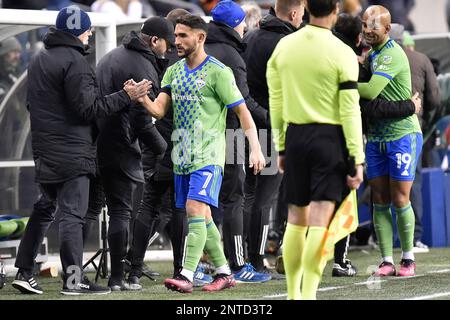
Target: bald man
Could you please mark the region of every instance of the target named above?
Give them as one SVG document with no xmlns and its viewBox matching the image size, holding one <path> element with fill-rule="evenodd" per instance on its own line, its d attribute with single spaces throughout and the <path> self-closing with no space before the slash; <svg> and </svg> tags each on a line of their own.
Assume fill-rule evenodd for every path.
<svg viewBox="0 0 450 320">
<path fill-rule="evenodd" d="M 421 130 L 417 116 L 413 115 L 401 118 L 373 119 L 370 123 L 368 130 L 368 142 L 366 146 L 367 173 L 373 194 L 374 208 L 374 224 L 383 260 L 375 275 L 380 276 L 393 276 L 397 274 L 393 259 L 393 222 L 391 214 L 391 205 L 394 206 L 397 219 L 397 225 L 402 251 L 402 256 L 398 276 L 415 276 L 415 266 L 413 248 L 414 226 L 414 214 L 410 201 L 410 192 L 415 176 L 415 171 L 423 142 Z M 403 50 L 397 43 L 390 39 L 388 34 L 391 29 L 391 16 L 388 10 L 381 6 L 370 6 L 363 15 L 363 32 L 367 43 L 373 47 L 367 58 L 372 72 L 372 77 L 368 83 L 360 83 L 358 87 L 361 97 L 371 100 L 378 97 L 391 101 L 408 100 L 411 96 L 411 73 L 407 57 Z"/>
</svg>

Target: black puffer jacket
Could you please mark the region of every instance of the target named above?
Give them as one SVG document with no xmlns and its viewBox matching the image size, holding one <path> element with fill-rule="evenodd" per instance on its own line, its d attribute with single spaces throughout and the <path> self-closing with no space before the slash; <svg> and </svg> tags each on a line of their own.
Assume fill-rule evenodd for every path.
<svg viewBox="0 0 450 320">
<path fill-rule="evenodd" d="M 138 139 L 158 155 L 163 153 L 167 145 L 152 122 L 152 118 L 145 108 L 132 102 L 128 110 L 100 120 L 98 124 L 100 131 L 97 145 L 99 164 L 100 168 L 120 169 L 133 181 L 144 182 L 141 160 L 141 151 L 139 146 Z M 119 90 L 127 79 L 133 79 L 138 82 L 145 78 L 153 82 L 150 98 L 154 100 L 159 90 L 160 78 L 167 64 L 165 59 L 159 59 L 133 30 L 125 36 L 122 45 L 108 53 L 99 61 L 96 71 L 101 93 L 106 94 Z"/>
<path fill-rule="evenodd" d="M 243 56 L 247 66 L 247 78 L 251 96 L 257 101 L 257 103 L 267 110 L 269 110 L 269 97 L 266 76 L 267 63 L 279 41 L 285 36 L 295 32 L 297 29 L 289 23 L 277 18 L 272 7 L 270 11 L 260 22 L 260 28 L 252 31 L 246 34 L 243 41 L 247 46 Z"/>
<path fill-rule="evenodd" d="M 31 121 L 32 146 L 36 169 L 36 181 L 40 183 L 56 183 L 65 181 L 81 175 L 94 174 L 96 170 L 96 151 L 95 142 L 96 134 L 95 119 L 112 114 L 126 107 L 132 101 L 124 90 L 103 97 L 97 87 L 94 74 L 85 57 L 86 52 L 82 43 L 77 37 L 51 27 L 44 39 L 45 48 L 32 57 L 28 69 L 28 94 L 27 98 Z"/>
<path fill-rule="evenodd" d="M 232 69 L 237 85 L 257 126 L 260 127 L 266 124 L 268 120 L 268 111 L 260 106 L 250 95 L 249 89 L 247 83 L 247 74 L 245 62 L 241 56 L 245 49 L 245 47 L 238 33 L 233 29 L 223 24 L 212 21 L 209 24 L 208 34 L 205 43 L 205 49 L 208 54 L 215 57 L 224 64 Z M 236 129 L 240 127 L 239 119 L 234 112 L 227 112 L 227 129 Z"/>
</svg>

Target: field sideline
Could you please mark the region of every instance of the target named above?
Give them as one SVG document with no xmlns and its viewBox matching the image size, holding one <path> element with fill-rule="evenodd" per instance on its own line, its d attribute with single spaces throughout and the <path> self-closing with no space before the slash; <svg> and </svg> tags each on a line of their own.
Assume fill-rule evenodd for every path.
<svg viewBox="0 0 450 320">
<path fill-rule="evenodd" d="M 358 268 L 358 275 L 353 278 L 331 278 L 331 271 L 332 263 L 328 264 L 317 296 L 319 300 L 335 300 L 339 299 L 352 300 L 410 300 L 450 300 L 450 248 L 431 249 L 429 253 L 417 254 L 417 276 L 409 279 L 393 277 L 373 281 L 366 272 L 377 265 L 379 261 L 379 253 L 375 250 L 368 251 L 360 250 L 350 252 L 349 257 Z M 204 293 L 197 288 L 193 294 L 181 294 L 169 291 L 162 284 L 165 277 L 170 276 L 172 267 L 170 262 L 155 262 L 150 267 L 162 274 L 154 283 L 145 278 L 143 282 L 144 290 L 137 292 L 126 292 L 114 293 L 103 296 L 90 296 L 66 297 L 59 294 L 63 283 L 58 279 L 37 277 L 38 281 L 44 290 L 44 294 L 39 296 L 29 296 L 20 294 L 11 287 L 12 278 L 8 278 L 5 287 L 0 290 L 0 300 L 247 300 L 286 300 L 286 293 L 285 280 L 273 280 L 263 284 L 238 284 L 235 288 L 212 294 Z M 396 261 L 399 260 L 400 251 L 396 250 L 394 254 Z M 106 284 L 106 280 L 101 280 L 101 284 Z M 87 274 L 92 279 L 94 274 Z"/>
</svg>

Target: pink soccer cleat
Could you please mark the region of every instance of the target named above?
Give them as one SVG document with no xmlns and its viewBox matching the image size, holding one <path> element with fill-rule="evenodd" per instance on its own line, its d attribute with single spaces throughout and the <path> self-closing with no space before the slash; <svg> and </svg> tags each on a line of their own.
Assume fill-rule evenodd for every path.
<svg viewBox="0 0 450 320">
<path fill-rule="evenodd" d="M 207 285 L 203 286 L 202 290 L 211 292 L 214 291 L 219 291 L 228 288 L 234 287 L 236 283 L 234 279 L 233 275 L 219 274 L 214 277 L 214 278 L 213 282 Z"/>
<path fill-rule="evenodd" d="M 409 259 L 402 259 L 400 263 L 400 269 L 398 273 L 398 276 L 406 277 L 410 277 L 415 276 L 416 263 L 413 260 Z"/>
<path fill-rule="evenodd" d="M 164 280 L 164 284 L 166 288 L 173 291 L 177 291 L 181 293 L 192 293 L 193 291 L 193 283 L 187 279 L 187 278 L 180 274 L 173 278 L 169 278 Z"/>
<path fill-rule="evenodd" d="M 383 277 L 386 276 L 394 276 L 396 275 L 396 271 L 395 267 L 392 263 L 384 261 L 380 264 L 380 265 L 378 270 L 373 273 L 373 276 Z"/>
</svg>

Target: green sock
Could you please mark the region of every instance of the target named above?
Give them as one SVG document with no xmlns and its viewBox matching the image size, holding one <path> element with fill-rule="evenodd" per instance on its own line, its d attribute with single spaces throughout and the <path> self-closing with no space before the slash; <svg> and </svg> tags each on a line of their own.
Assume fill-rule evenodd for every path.
<svg viewBox="0 0 450 320">
<path fill-rule="evenodd" d="M 403 208 L 395 208 L 397 223 L 398 232 L 400 240 L 401 246 L 403 252 L 409 252 L 413 251 L 414 241 L 415 217 L 413 209 L 410 202 L 408 205 Z"/>
<path fill-rule="evenodd" d="M 287 224 L 283 239 L 283 260 L 285 271 L 288 295 L 287 300 L 301 300 L 301 293 L 300 289 L 302 273 L 302 255 L 304 247 L 306 234 L 308 227 L 295 225 L 288 223 Z"/>
<path fill-rule="evenodd" d="M 226 265 L 227 261 L 225 256 L 221 242 L 221 237 L 220 233 L 215 224 L 213 220 L 211 220 L 206 222 L 206 227 L 207 235 L 206 240 L 205 249 L 209 257 L 212 261 L 215 267 L 220 267 Z"/>
<path fill-rule="evenodd" d="M 391 212 L 390 205 L 382 205 L 374 204 L 374 224 L 375 230 L 379 245 L 382 257 L 392 257 L 393 253 L 393 224 Z"/>
<path fill-rule="evenodd" d="M 206 240 L 206 235 L 207 233 L 205 223 L 205 218 L 199 217 L 189 217 L 188 220 L 188 231 L 185 262 L 182 268 L 195 272 L 196 269 L 202 255 Z"/>
<path fill-rule="evenodd" d="M 316 293 L 322 276 L 323 270 L 326 264 L 322 262 L 322 252 L 324 244 L 325 236 L 327 232 L 327 228 L 323 227 L 309 227 L 309 228 L 304 247 L 302 261 L 304 272 L 302 282 L 302 299 L 307 300 L 316 300 Z"/>
</svg>

